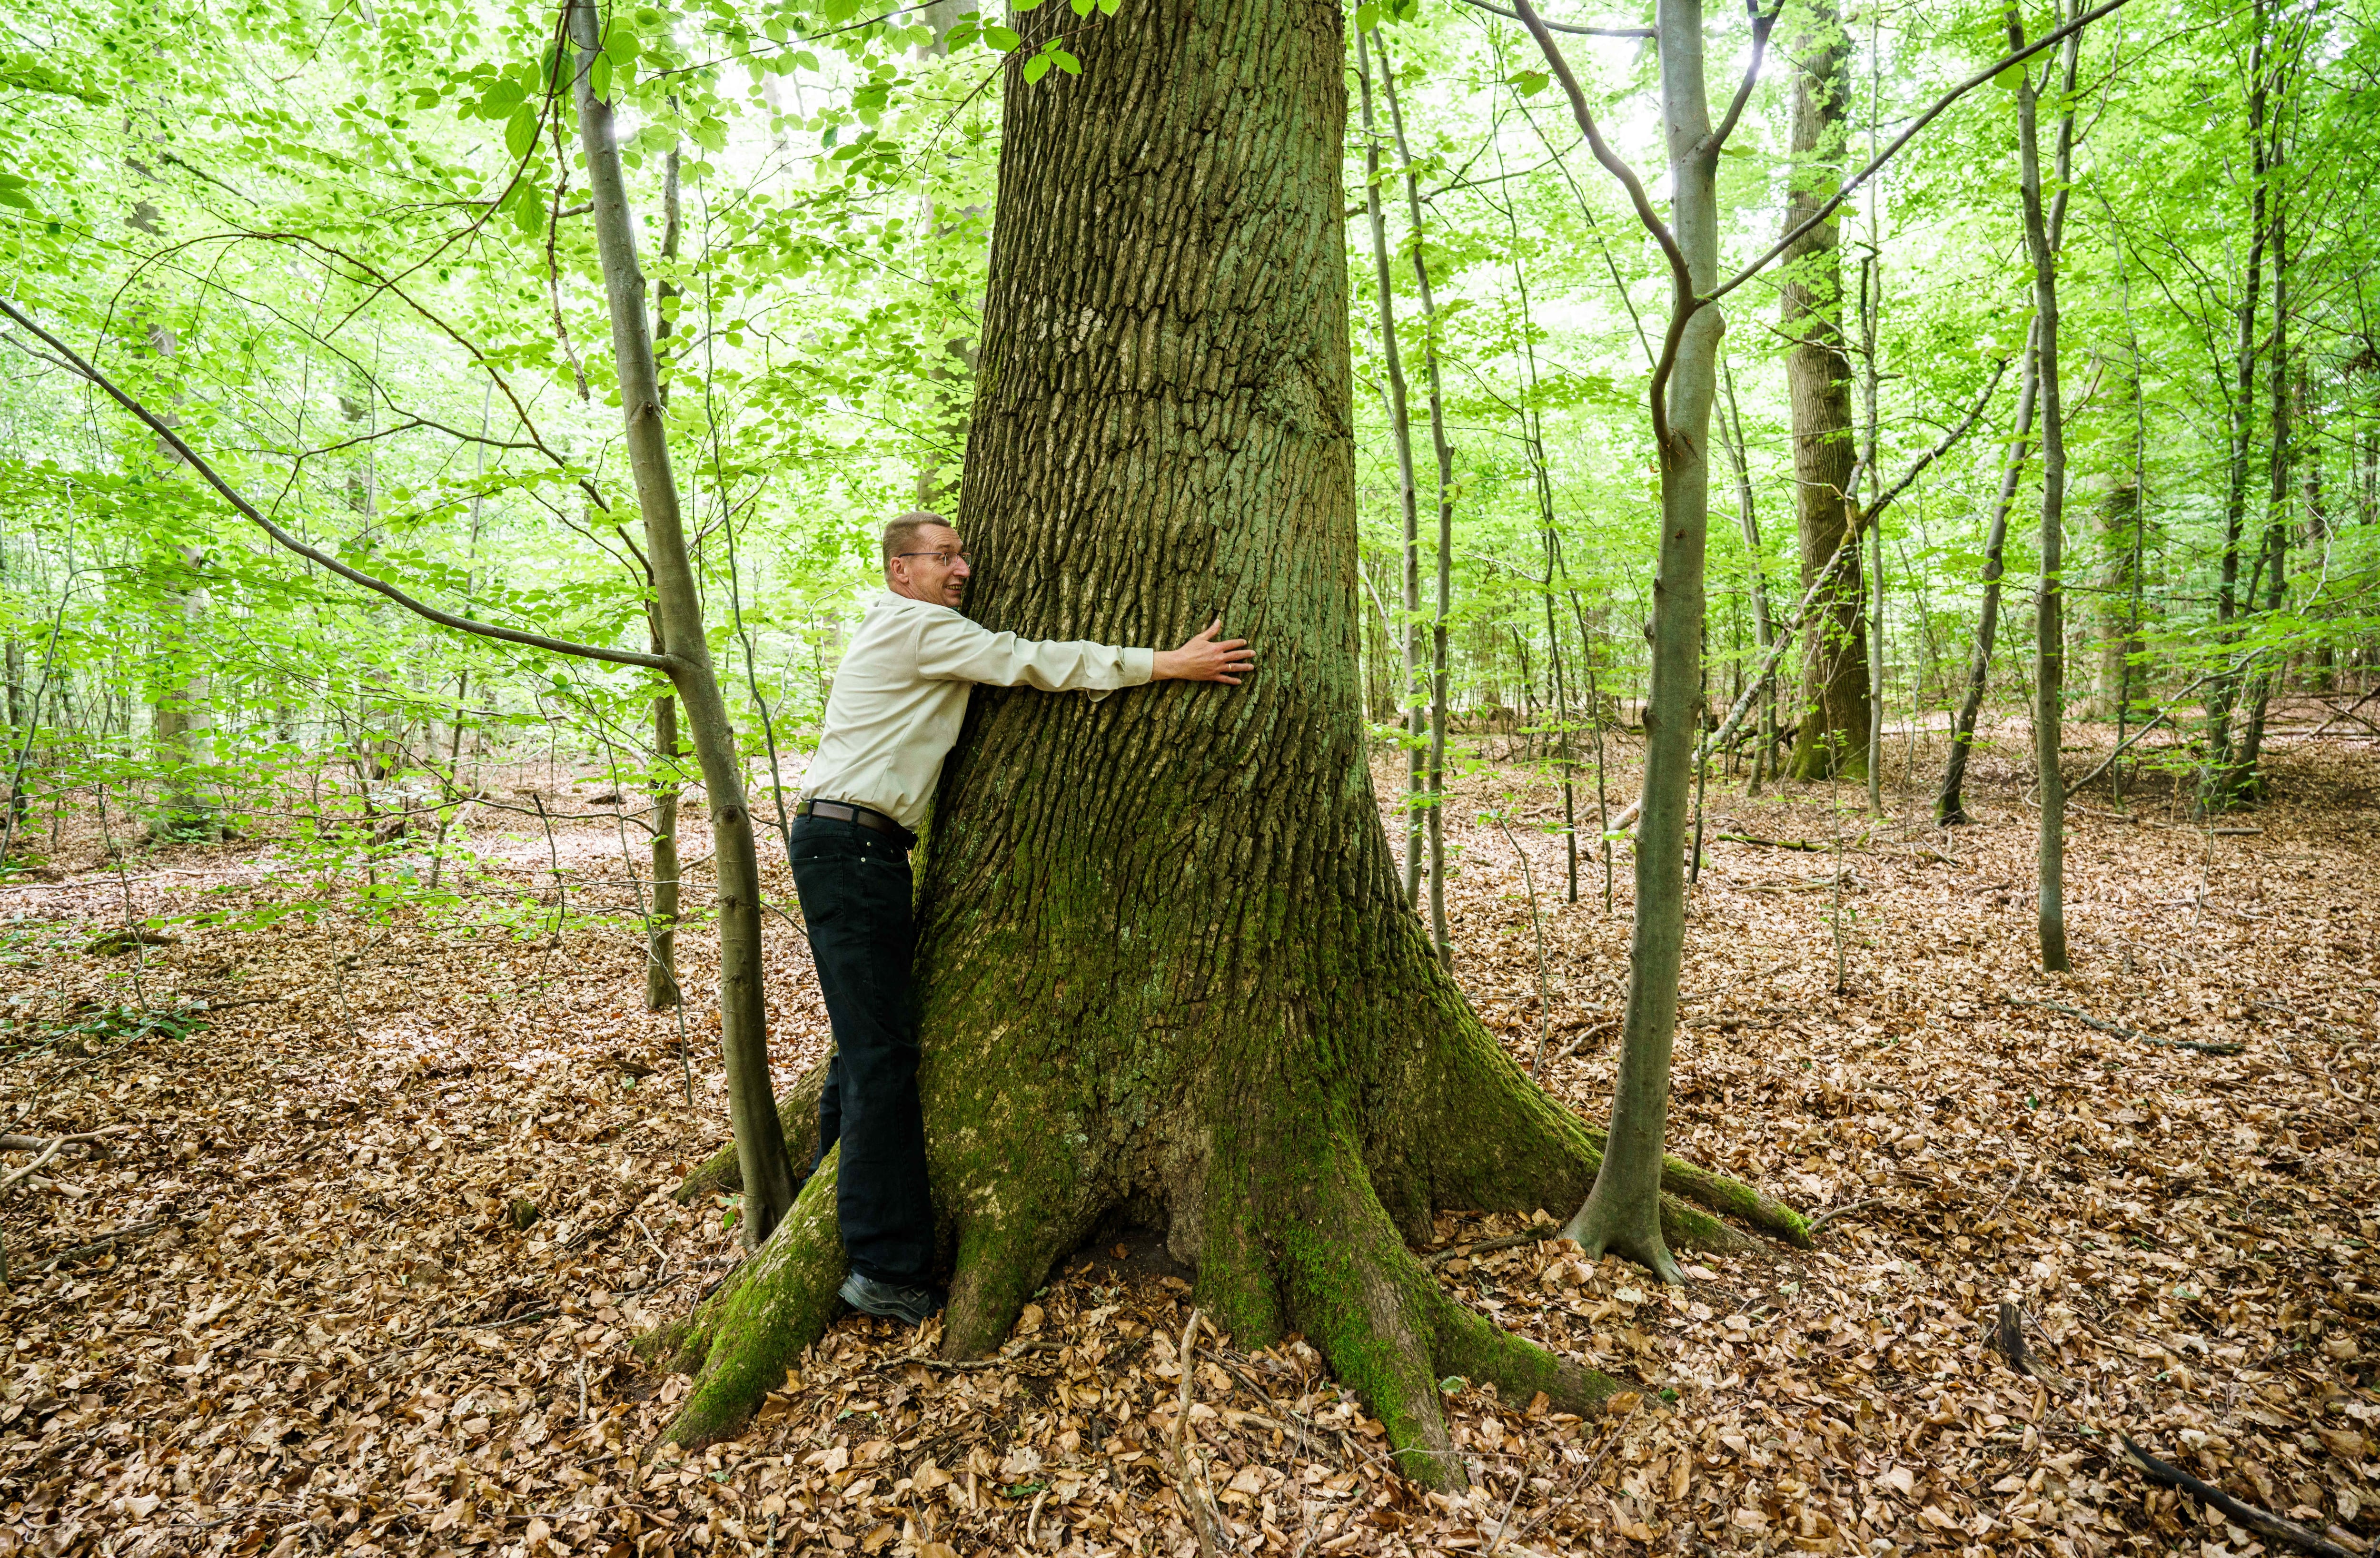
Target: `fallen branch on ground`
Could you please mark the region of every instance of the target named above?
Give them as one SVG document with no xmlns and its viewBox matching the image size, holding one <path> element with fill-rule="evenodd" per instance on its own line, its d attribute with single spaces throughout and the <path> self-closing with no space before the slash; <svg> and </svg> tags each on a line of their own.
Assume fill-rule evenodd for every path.
<svg viewBox="0 0 2380 1558">
<path fill-rule="evenodd" d="M 133 1125 L 128 1123 L 107 1127 L 96 1131 L 59 1136 L 42 1142 L 35 1141 L 30 1145 L 5 1149 L 21 1151 L 38 1151 L 39 1154 L 30 1164 L 0 1179 L 0 1190 L 4 1190 L 21 1180 L 28 1178 L 45 1165 L 67 1145 L 94 1141 L 110 1135 L 135 1129 Z M 10 1138 L 11 1141 L 31 1141 L 24 1138 Z"/>
<path fill-rule="evenodd" d="M 1555 1224 L 1536 1224 L 1527 1232 L 1464 1244 L 1454 1245 L 1423 1258 L 1424 1266 L 1435 1266 L 1452 1259 L 1512 1249 L 1558 1238 L 1559 1230 Z"/>
<path fill-rule="evenodd" d="M 2119 1430 L 2114 1435 L 2122 1448 L 2122 1456 L 2154 1482 L 2179 1490 L 2223 1514 L 2233 1523 L 2269 1541 L 2287 1544 L 2322 1558 L 2353 1558 L 2349 1550 L 2307 1527 L 2243 1503 L 2148 1453 Z"/>
<path fill-rule="evenodd" d="M 2059 1003 L 2029 999 L 2004 993 L 2002 998 L 2007 1004 L 2046 1009 L 2074 1018 L 2091 1028 L 2145 1045 L 2183 1049 L 2211 1055 L 2236 1055 L 2243 1052 L 2244 1046 L 2239 1043 L 2224 1042 L 2217 1043 L 2168 1039 L 2149 1035 Z"/>
<path fill-rule="evenodd" d="M 1757 846 L 1814 852 L 1827 852 L 1833 847 L 1828 844 L 1801 840 L 1766 839 L 1737 832 L 1719 832 L 1714 836 L 1717 840 L 1740 842 Z"/>
</svg>

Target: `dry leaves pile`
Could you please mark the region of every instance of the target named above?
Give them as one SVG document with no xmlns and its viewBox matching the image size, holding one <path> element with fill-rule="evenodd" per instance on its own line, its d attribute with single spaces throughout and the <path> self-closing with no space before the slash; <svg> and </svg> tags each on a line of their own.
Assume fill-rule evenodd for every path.
<svg viewBox="0 0 2380 1558">
<path fill-rule="evenodd" d="M 712 1016 L 700 996 L 686 1014 L 697 1106 L 681 1091 L 677 1020 L 644 1013 L 633 901 L 609 819 L 559 829 L 563 903 L 543 833 L 481 819 L 484 885 L 543 898 L 525 940 L 472 914 L 436 924 L 340 912 L 245 933 L 173 924 L 162 944 L 123 936 L 128 918 L 297 896 L 255 848 L 172 851 L 0 893 L 9 1028 L 0 1034 L 0 1134 L 115 1133 L 62 1149 L 0 1201 L 13 1287 L 0 1303 L 0 1552 L 1195 1552 L 1202 1517 L 1219 1545 L 1247 1552 L 1991 1550 L 2253 1553 L 2252 1537 L 2146 1483 L 2110 1449 L 2111 1431 L 2353 1550 L 2380 1530 L 2371 1336 L 2375 1169 L 2373 754 L 2324 743 L 2283 749 L 2273 807 L 2222 834 L 2152 809 L 2120 822 L 2093 797 L 2072 820 L 2068 913 L 2079 972 L 2052 982 L 2030 972 L 2032 821 L 2009 774 L 1974 791 L 1985 820 L 1950 835 L 1829 810 L 1825 790 L 1753 800 L 1713 785 L 1707 862 L 1694 895 L 1672 1144 L 1831 1220 L 1815 1250 L 1706 1259 L 1681 1292 L 1553 1241 L 1510 1242 L 1522 1219 L 1441 1218 L 1439 1277 L 1500 1322 L 1640 1384 L 1589 1422 L 1446 1382 L 1474 1492 L 1427 1495 L 1390 1473 L 1380 1431 L 1299 1340 L 1253 1352 L 1191 1322 L 1186 1286 L 1152 1241 L 1083 1251 L 1061 1266 L 1000 1358 L 964 1367 L 932 1359 L 933 1337 L 853 1317 L 834 1328 L 743 1440 L 691 1458 L 653 1445 L 686 1382 L 641 1371 L 626 1343 L 683 1310 L 735 1258 L 722 1203 L 679 1208 L 667 1191 L 724 1133 Z M 1625 964 L 1628 860 L 1609 915 L 1591 860 L 1569 905 L 1545 779 L 1512 769 L 1472 779 L 1450 821 L 1460 977 L 1524 1065 L 1540 1047 L 1536 936 L 1512 839 L 1530 851 L 1549 967 L 1551 1086 L 1593 1118 L 1606 1107 Z M 823 1049 L 825 1028 L 797 936 L 772 917 L 776 1058 L 787 1082 Z M 2014 1299 L 2038 1377 L 2019 1376 L 1992 1348 L 2000 1301 Z M 708 985 L 699 930 L 681 936 L 687 989 Z M 0 1179 L 34 1162 L 5 1142 Z M 70 826 L 58 858 L 91 860 Z"/>
</svg>

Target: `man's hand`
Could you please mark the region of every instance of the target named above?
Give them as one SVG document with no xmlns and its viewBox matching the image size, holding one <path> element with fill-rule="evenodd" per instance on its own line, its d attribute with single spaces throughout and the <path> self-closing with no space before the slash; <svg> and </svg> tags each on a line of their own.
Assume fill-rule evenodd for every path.
<svg viewBox="0 0 2380 1558">
<path fill-rule="evenodd" d="M 1156 651 L 1152 681 L 1184 680 L 1237 685 L 1241 676 L 1252 670 L 1254 655 L 1243 638 L 1218 642 L 1215 635 L 1220 631 L 1220 618 L 1206 630 L 1191 638 L 1178 649 Z"/>
</svg>

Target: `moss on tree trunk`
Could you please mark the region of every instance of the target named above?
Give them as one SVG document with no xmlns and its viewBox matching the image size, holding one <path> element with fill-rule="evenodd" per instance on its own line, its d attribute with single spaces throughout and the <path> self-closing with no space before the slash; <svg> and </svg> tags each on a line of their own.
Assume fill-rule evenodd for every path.
<svg viewBox="0 0 2380 1558">
<path fill-rule="evenodd" d="M 993 1349 L 1053 1263 L 1125 1204 L 1161 1208 L 1171 1251 L 1197 1271 L 1194 1301 L 1246 1347 L 1303 1332 L 1385 1422 L 1409 1472 L 1461 1484 L 1432 1381 L 1451 1371 L 1584 1406 L 1611 1383 L 1506 1335 L 1447 1299 L 1406 1247 L 1440 1207 L 1525 1212 L 1576 1203 L 1597 1169 L 1597 1138 L 1519 1071 L 1469 1011 L 1402 896 L 1365 762 L 1341 165 L 1345 109 L 1339 8 L 1315 0 L 1218 7 L 1160 0 L 1074 39 L 1084 75 L 1011 90 L 962 527 L 977 562 L 969 611 L 996 631 L 1130 644 L 1175 643 L 1217 613 L 1258 647 L 1258 671 L 1242 687 L 1172 684 L 1093 699 L 982 689 L 945 773 L 921 867 L 918 977 L 930 1176 L 953 1279 L 941 1345 L 955 1358 Z M 841 1263 L 821 1173 L 769 1245 L 670 1339 L 701 1376 L 673 1436 L 690 1444 L 732 1432 L 830 1318 Z M 1676 1165 L 1679 1188 L 1802 1238 L 1798 1217 Z M 1706 1212 L 1665 1197 L 1668 1236 L 1686 1249 L 1745 1242 Z"/>
</svg>

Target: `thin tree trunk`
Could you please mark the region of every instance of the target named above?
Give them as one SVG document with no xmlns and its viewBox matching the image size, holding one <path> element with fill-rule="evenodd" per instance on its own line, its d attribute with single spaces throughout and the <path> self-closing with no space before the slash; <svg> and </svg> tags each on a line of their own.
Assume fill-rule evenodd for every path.
<svg viewBox="0 0 2380 1558">
<path fill-rule="evenodd" d="M 2266 52 L 2266 0 L 2254 0 L 2252 10 L 2254 36 L 2249 66 L 2248 133 L 2251 155 L 2251 229 L 2245 282 L 2239 308 L 2230 446 L 2227 462 L 2224 541 L 2216 590 L 2217 643 L 2226 648 L 2238 638 L 2232 624 L 2239 614 L 2239 575 L 2254 426 L 2255 370 L 2259 354 L 2255 320 L 2262 293 L 2262 262 L 2270 234 L 2267 219 L 2266 125 L 2270 80 Z M 2232 718 L 2240 688 L 2238 674 L 2227 672 L 2213 682 L 2206 698 L 2206 765 L 2201 785 L 2201 808 L 2218 812 L 2235 803 L 2230 790 L 2237 769 Z"/>
<path fill-rule="evenodd" d="M 1422 311 L 1424 368 L 1438 479 L 1438 510 L 1435 606 L 1431 624 L 1430 712 L 1427 783 L 1430 915 L 1433 938 L 1440 960 L 1451 967 L 1453 954 L 1445 905 L 1444 801 L 1450 686 L 1449 622 L 1451 613 L 1453 491 L 1452 454 L 1445 421 L 1434 303 L 1426 254 L 1418 178 L 1404 135 L 1392 66 L 1382 41 L 1380 45 L 1382 85 L 1407 197 L 1412 260 Z"/>
<path fill-rule="evenodd" d="M 1421 697 L 1420 589 L 1417 489 L 1410 425 L 1408 391 L 1396 331 L 1390 253 L 1379 194 L 1381 162 L 1374 113 L 1367 33 L 1358 31 L 1355 42 L 1366 173 L 1366 211 L 1375 264 L 1375 284 L 1389 400 L 1389 420 L 1399 469 L 1402 529 L 1402 646 L 1405 682 L 1401 695 L 1405 731 L 1406 791 L 1403 876 L 1407 902 L 1418 906 L 1426 830 L 1422 806 L 1427 789 L 1425 744 L 1426 706 Z"/>
<path fill-rule="evenodd" d="M 2264 553 L 2256 571 L 2266 582 L 2263 609 L 2268 615 L 2278 610 L 2285 599 L 2289 534 L 2288 511 L 2293 437 L 2289 376 L 2290 368 L 2288 226 L 2285 198 L 2277 189 L 2273 199 L 2272 238 L 2274 329 L 2268 382 L 2270 433 L 2268 502 Z M 2276 657 L 2253 673 L 2250 682 L 2249 711 L 2235 773 L 2227 786 L 2227 795 L 2236 802 L 2258 800 L 2265 790 L 2259 767 L 2267 705 L 2273 690 L 2286 671 L 2287 658 Z M 2284 164 L 2277 114 L 2273 154 L 2266 165 L 2276 178 Z M 2248 605 L 2254 607 L 2252 578 Z"/>
<path fill-rule="evenodd" d="M 590 67 L 601 46 L 601 20 L 591 0 L 571 0 L 570 32 L 578 55 L 576 90 L 598 248 L 606 290 L 625 436 L 654 582 L 656 616 L 703 776 L 711 819 L 721 932 L 720 1013 L 731 1117 L 744 1181 L 742 1231 L 747 1248 L 757 1249 L 793 1204 L 795 1183 L 774 1102 L 769 1064 L 757 851 L 735 739 L 711 663 L 671 466 L 650 327 L 612 109 L 593 90 Z"/>
<path fill-rule="evenodd" d="M 2066 465 L 2058 365 L 2059 324 L 2056 266 L 2042 195 L 2043 173 L 2037 130 L 2037 91 L 2029 68 L 2021 78 L 2018 97 L 2022 189 L 2027 248 L 2033 262 L 2044 453 L 2044 480 L 2035 628 L 2034 744 L 2039 785 L 2040 819 L 2037 847 L 2038 899 L 2037 929 L 2042 967 L 2052 972 L 2070 970 L 2063 916 L 2063 779 L 2060 762 L 2063 687 L 2062 522 Z M 2011 6 L 2008 25 L 2012 46 L 2023 45 L 2022 22 Z M 2070 61 L 2079 41 L 2069 41 Z"/>
<path fill-rule="evenodd" d="M 1760 664 L 1766 666 L 1776 634 L 1766 587 L 1763 553 L 1742 425 L 1728 361 L 1723 355 L 1719 364 L 1727 407 L 1719 417 L 1719 441 L 1732 463 L 1736 478 L 1739 523 L 1747 558 L 1746 572 Z M 1762 700 L 1761 719 L 1746 794 L 1760 794 L 1763 768 L 1774 740 L 1774 699 Z"/>
<path fill-rule="evenodd" d="M 1675 1284 L 1683 1276 L 1661 1235 L 1658 1203 L 1684 937 L 1684 851 L 1696 762 L 1708 493 L 1708 436 L 1723 320 L 1716 307 L 1700 308 L 1685 320 L 1667 389 L 1668 444 L 1658 449 L 1662 526 L 1653 601 L 1645 783 L 1635 853 L 1635 901 L 1621 1050 L 1605 1154 L 1593 1188 L 1562 1231 L 1592 1255 L 1625 1253 Z M 1687 272 L 1671 302 L 1678 310 L 1718 283 L 1718 162 L 1705 90 L 1703 15 L 1699 0 L 1665 0 L 1658 12 L 1658 52 L 1674 237 Z"/>
</svg>

